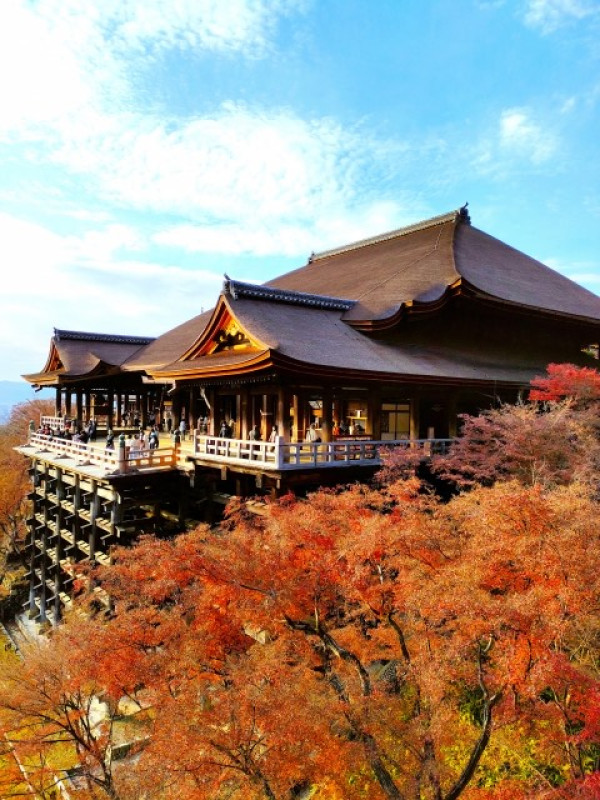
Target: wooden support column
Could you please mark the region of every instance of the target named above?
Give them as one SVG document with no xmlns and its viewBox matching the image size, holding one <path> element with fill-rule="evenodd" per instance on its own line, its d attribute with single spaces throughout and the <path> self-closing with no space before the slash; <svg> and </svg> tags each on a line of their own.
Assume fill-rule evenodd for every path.
<svg viewBox="0 0 600 800">
<path fill-rule="evenodd" d="M 70 417 L 72 410 L 72 393 L 71 389 L 65 389 L 65 415 Z"/>
<path fill-rule="evenodd" d="M 289 400 L 287 396 L 287 392 L 281 385 L 278 389 L 277 400 L 276 418 L 274 423 L 277 427 L 277 433 L 279 437 L 283 437 L 284 441 L 288 442 L 290 434 L 289 413 Z"/>
<path fill-rule="evenodd" d="M 342 414 L 342 406 L 340 394 L 339 390 L 334 390 L 333 399 L 333 423 L 338 426 L 339 426 L 343 419 Z"/>
<path fill-rule="evenodd" d="M 92 494 L 90 502 L 90 527 L 88 540 L 89 552 L 89 559 L 92 564 L 95 560 L 96 542 L 96 522 L 98 514 L 100 499 L 98 493 L 98 488 L 96 480 L 92 480 Z"/>
<path fill-rule="evenodd" d="M 62 612 L 60 595 L 61 591 L 61 568 L 60 564 L 62 547 L 61 538 L 61 534 L 63 509 L 60 500 L 56 510 L 55 525 L 55 551 L 53 567 L 54 579 L 54 594 L 53 625 L 58 625 L 62 616 Z M 64 495 L 61 491 L 61 500 Z"/>
<path fill-rule="evenodd" d="M 39 609 L 40 623 L 44 623 L 47 619 L 46 612 L 46 602 L 47 598 L 46 583 L 46 579 L 47 571 L 46 567 L 47 549 L 47 507 L 45 510 L 46 521 L 42 533 L 42 552 L 40 562 L 40 578 L 41 584 L 39 598 Z"/>
<path fill-rule="evenodd" d="M 120 427 L 122 423 L 122 412 L 123 408 L 122 405 L 123 401 L 123 397 L 120 392 L 116 394 L 115 422 L 117 427 Z"/>
<path fill-rule="evenodd" d="M 448 434 L 450 438 L 455 438 L 458 433 L 457 404 L 457 392 L 452 392 L 448 397 L 447 403 L 448 425 Z"/>
<path fill-rule="evenodd" d="M 85 422 L 89 421 L 91 412 L 91 396 L 89 390 L 84 391 L 85 414 Z M 79 421 L 82 422 L 82 420 Z"/>
<path fill-rule="evenodd" d="M 321 437 L 323 442 L 327 442 L 331 441 L 332 423 L 332 390 L 327 388 L 322 391 L 322 406 L 321 429 Z"/>
<path fill-rule="evenodd" d="M 250 415 L 251 411 L 251 407 L 249 393 L 248 387 L 244 386 L 240 389 L 239 398 L 239 437 L 242 439 L 247 439 L 251 428 L 251 419 Z"/>
<path fill-rule="evenodd" d="M 83 413 L 83 402 L 82 391 L 78 388 L 76 391 L 76 413 L 77 425 L 81 424 Z"/>
<path fill-rule="evenodd" d="M 215 404 L 216 398 L 216 393 L 214 388 L 210 388 L 207 393 L 207 395 L 210 407 L 209 412 L 209 435 L 214 436 L 217 434 L 217 426 L 219 423 L 215 420 L 216 414 L 216 408 Z"/>
<path fill-rule="evenodd" d="M 114 413 L 115 395 L 112 389 L 108 391 L 107 396 L 108 411 L 107 420 L 107 429 L 113 429 Z"/>
<path fill-rule="evenodd" d="M 381 391 L 379 387 L 373 387 L 369 390 L 367 402 L 367 415 L 368 419 L 367 424 L 368 425 L 367 432 L 371 435 L 372 439 L 377 441 L 381 439 Z"/>
<path fill-rule="evenodd" d="M 410 400 L 410 439 L 419 439 L 420 419 L 420 405 L 421 399 L 420 392 L 414 391 Z"/>
<path fill-rule="evenodd" d="M 292 439 L 295 443 L 299 441 L 300 419 L 300 396 L 297 392 L 292 395 L 293 415 Z"/>
<path fill-rule="evenodd" d="M 31 619 L 35 617 L 37 613 L 35 602 L 35 582 L 36 578 L 35 573 L 35 568 L 37 541 L 35 522 L 35 517 L 36 509 L 39 509 L 39 503 L 36 501 L 33 508 L 34 518 L 29 521 L 30 527 L 30 539 L 31 547 L 30 560 L 29 603 L 29 618 Z"/>
<path fill-rule="evenodd" d="M 61 387 L 57 386 L 55 392 L 55 416 L 60 416 L 62 412 L 62 392 Z"/>
<path fill-rule="evenodd" d="M 268 395 L 263 394 L 261 398 L 260 430 L 261 439 L 264 441 L 268 441 L 270 434 L 270 429 L 272 422 L 271 415 L 269 411 Z"/>
<path fill-rule="evenodd" d="M 188 429 L 195 430 L 197 424 L 196 405 L 194 394 L 194 389 L 189 389 L 187 404 L 188 408 Z"/>
</svg>

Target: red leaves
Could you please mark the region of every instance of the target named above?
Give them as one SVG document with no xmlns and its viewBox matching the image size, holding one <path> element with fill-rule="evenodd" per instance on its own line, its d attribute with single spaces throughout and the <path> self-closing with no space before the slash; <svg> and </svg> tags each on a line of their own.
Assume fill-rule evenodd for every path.
<svg viewBox="0 0 600 800">
<path fill-rule="evenodd" d="M 566 398 L 570 398 L 580 405 L 592 401 L 600 401 L 600 374 L 596 369 L 577 367 L 571 364 L 549 364 L 547 368 L 547 376 L 534 378 L 531 382 L 530 400 L 541 402 L 557 402 Z"/>
</svg>

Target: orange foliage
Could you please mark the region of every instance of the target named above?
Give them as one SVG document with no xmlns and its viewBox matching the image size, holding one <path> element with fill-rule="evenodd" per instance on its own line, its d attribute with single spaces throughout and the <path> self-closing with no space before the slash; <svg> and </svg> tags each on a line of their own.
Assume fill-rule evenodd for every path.
<svg viewBox="0 0 600 800">
<path fill-rule="evenodd" d="M 29 663 L 32 696 L 16 685 L 9 695 L 11 708 L 24 703 L 30 716 L 52 705 L 54 723 L 63 729 L 64 697 L 100 695 L 113 715 L 127 696 L 152 709 L 143 742 L 121 773 L 106 759 L 109 727 L 93 742 L 78 744 L 83 764 L 117 797 L 128 800 L 141 791 L 158 792 L 161 799 L 248 798 L 291 798 L 303 785 L 317 787 L 316 798 L 439 798 L 525 797 L 549 788 L 541 769 L 505 786 L 519 786 L 512 794 L 502 794 L 502 780 L 487 790 L 480 760 L 497 733 L 517 725 L 542 739 L 538 761 L 564 773 L 577 787 L 589 782 L 582 755 L 597 738 L 596 718 L 588 709 L 600 690 L 588 643 L 598 636 L 597 606 L 600 527 L 595 502 L 577 486 L 546 491 L 513 483 L 476 489 L 445 504 L 402 483 L 375 492 L 364 487 L 316 493 L 307 502 L 288 498 L 260 519 L 238 507 L 219 532 L 203 528 L 169 542 L 146 538 L 134 548 L 117 550 L 115 566 L 99 569 L 99 577 L 114 600 L 114 612 L 106 621 L 68 621 Z M 48 675 L 57 685 L 49 692 Z M 43 690 L 43 702 L 32 699 Z M 0 704 L 10 705 L 4 692 Z"/>
<path fill-rule="evenodd" d="M 0 427 L 0 552 L 4 555 L 11 551 L 20 554 L 25 534 L 25 521 L 27 513 L 26 495 L 30 488 L 27 470 L 28 465 L 27 460 L 12 448 L 27 442 L 29 420 L 33 420 L 37 426 L 41 414 L 50 414 L 53 407 L 48 401 L 34 400 L 16 405 L 12 410 L 8 422 Z"/>
</svg>

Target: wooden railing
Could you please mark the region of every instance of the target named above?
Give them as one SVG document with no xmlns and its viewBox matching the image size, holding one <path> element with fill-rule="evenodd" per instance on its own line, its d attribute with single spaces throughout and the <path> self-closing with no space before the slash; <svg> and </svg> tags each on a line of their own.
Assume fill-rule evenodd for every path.
<svg viewBox="0 0 600 800">
<path fill-rule="evenodd" d="M 376 466 L 381 464 L 381 451 L 387 449 L 404 448 L 428 458 L 435 454 L 442 454 L 446 452 L 453 441 L 452 439 L 427 439 L 384 441 L 364 440 L 340 440 L 324 443 L 308 442 L 292 443 L 284 441 L 283 437 L 278 437 L 274 442 L 270 442 L 230 439 L 212 436 L 202 436 L 194 433 L 193 456 L 204 461 L 212 461 L 225 464 L 261 467 L 280 471 L 313 468 L 353 466 Z"/>
<path fill-rule="evenodd" d="M 285 442 L 282 436 L 271 442 L 242 440 L 200 435 L 195 431 L 191 449 L 181 446 L 174 446 L 129 451 L 128 447 L 119 447 L 118 439 L 114 450 L 104 448 L 100 445 L 79 442 L 32 432 L 28 443 L 39 452 L 51 452 L 59 456 L 75 460 L 80 466 L 91 465 L 104 467 L 106 472 L 117 473 L 138 469 L 176 468 L 180 454 L 218 465 L 242 466 L 246 468 L 282 471 L 318 468 L 335 468 L 351 466 L 378 466 L 382 464 L 381 450 L 403 448 L 425 459 L 435 454 L 444 454 L 452 443 L 453 439 L 429 439 L 382 441 L 352 439 L 329 442 Z"/>
<path fill-rule="evenodd" d="M 126 472 L 132 469 L 153 469 L 161 467 L 175 467 L 177 462 L 177 452 L 175 447 L 169 447 L 128 451 L 129 448 L 116 446 L 114 450 L 92 444 L 74 441 L 54 436 L 48 436 L 37 433 L 30 433 L 29 444 L 39 452 L 51 452 L 60 456 L 75 460 L 80 466 L 91 465 L 105 467 L 107 472 Z"/>
</svg>

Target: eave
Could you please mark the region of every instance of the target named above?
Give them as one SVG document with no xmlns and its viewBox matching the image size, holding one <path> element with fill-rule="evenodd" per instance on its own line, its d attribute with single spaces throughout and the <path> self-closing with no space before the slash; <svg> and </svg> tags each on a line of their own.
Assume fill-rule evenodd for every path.
<svg viewBox="0 0 600 800">
<path fill-rule="evenodd" d="M 186 368 L 182 362 L 149 374 L 153 379 L 160 382 L 171 381 L 200 381 L 207 378 L 235 376 L 254 373 L 271 368 L 274 364 L 272 351 L 265 350 L 255 354 L 246 360 L 231 364 L 221 365 L 217 364 L 211 367 L 208 362 L 201 365 L 196 364 Z"/>
<path fill-rule="evenodd" d="M 284 374 L 305 378 L 312 378 L 339 383 L 346 383 L 350 381 L 365 382 L 379 384 L 383 382 L 388 383 L 416 385 L 436 385 L 450 386 L 489 387 L 492 382 L 498 387 L 514 388 L 525 385 L 529 381 L 517 380 L 511 381 L 492 378 L 464 378 L 460 377 L 418 374 L 396 373 L 380 371 L 352 369 L 324 366 L 308 363 L 278 354 L 273 354 L 273 366 L 279 374 Z"/>
</svg>

